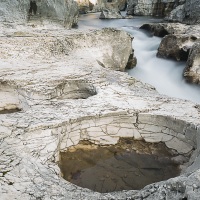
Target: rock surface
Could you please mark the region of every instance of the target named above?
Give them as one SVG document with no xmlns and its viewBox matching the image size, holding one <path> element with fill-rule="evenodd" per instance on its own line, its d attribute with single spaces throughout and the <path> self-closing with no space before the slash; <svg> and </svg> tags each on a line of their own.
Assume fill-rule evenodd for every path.
<svg viewBox="0 0 200 200">
<path fill-rule="evenodd" d="M 200 76 L 199 71 L 200 62 L 199 55 L 199 46 L 200 36 L 199 32 L 200 30 L 200 26 L 198 25 L 188 25 L 177 23 L 160 23 L 156 24 L 145 24 L 139 28 L 149 31 L 152 35 L 153 35 L 161 37 L 164 37 L 161 42 L 159 47 L 158 50 L 157 56 L 165 58 L 172 58 L 178 60 L 183 60 L 187 61 L 186 67 L 184 71 L 184 77 L 185 77 L 187 81 L 194 83 L 199 83 Z"/>
<path fill-rule="evenodd" d="M 200 11 L 199 13 L 200 7 L 199 8 L 200 2 L 200 0 L 186 0 L 184 4 L 179 6 L 174 9 L 166 19 L 170 21 L 183 22 L 189 24 L 198 24 L 200 21 Z"/>
<path fill-rule="evenodd" d="M 196 83 L 200 84 L 200 43 L 198 42 L 199 43 L 195 43 L 192 47 L 190 51 L 189 57 L 187 61 L 186 67 L 184 72 L 184 76 L 189 82 Z"/>
<path fill-rule="evenodd" d="M 119 9 L 119 5 L 118 1 L 112 1 L 114 2 L 110 1 L 112 2 L 105 2 L 102 7 L 101 9 L 101 13 L 99 18 L 102 19 L 119 19 L 123 18 L 121 14 Z"/>
<path fill-rule="evenodd" d="M 17 26 L 5 23 L 12 22 L 11 12 L 5 9 L 11 1 L 1 1 L 1 18 L 7 21 L 1 24 L 0 35 L 0 146 L 0 192 L 2 200 L 13 199 L 17 200 L 44 199 L 60 200 L 69 199 L 150 199 L 200 199 L 200 182 L 199 178 L 200 170 L 200 142 L 200 106 L 191 102 L 170 98 L 159 94 L 150 86 L 142 83 L 123 72 L 132 53 L 132 38 L 125 32 L 113 29 L 107 29 L 83 32 L 71 30 L 67 31 L 59 26 L 44 27 L 40 26 L 36 27 L 32 26 L 26 27 L 18 25 L 26 22 L 27 8 L 21 12 L 22 7 L 15 7 L 13 12 L 16 17 Z M 86 140 L 99 145 L 109 145 L 116 144 L 121 137 L 131 137 L 137 140 L 144 140 L 148 142 L 163 142 L 168 147 L 182 155 L 192 154 L 188 164 L 182 166 L 182 175 L 178 177 L 161 182 L 152 184 L 139 191 L 131 190 L 103 194 L 73 185 L 62 178 L 57 164 L 60 152 L 65 150 L 82 140 Z M 23 1 L 14 1 L 17 6 Z"/>
<path fill-rule="evenodd" d="M 7 199 L 91 199 L 159 199 L 163 198 L 174 199 L 180 198 L 199 199 L 200 194 L 199 167 L 199 157 L 200 111 L 199 106 L 193 103 L 160 95 L 151 87 L 136 80 L 125 73 L 113 70 L 124 70 L 130 54 L 132 53 L 131 38 L 127 33 L 113 29 L 107 29 L 91 32 L 83 33 L 76 31 L 66 31 L 60 28 L 47 30 L 30 28 L 31 29 L 4 29 L 0 38 L 0 81 L 1 85 L 0 90 L 1 95 L 0 108 L 5 112 L 0 114 L 0 143 L 0 170 L 0 192 L 2 200 Z M 116 144 L 120 137 L 133 137 L 139 140 L 143 139 L 148 142 L 163 142 L 169 147 L 184 155 L 193 152 L 192 156 L 188 164 L 189 168 L 183 168 L 183 174 L 179 177 L 150 185 L 139 191 L 133 190 L 101 194 L 74 185 L 64 180 L 60 175 L 60 171 L 56 163 L 59 159 L 59 152 L 65 150 L 69 147 L 76 144 L 81 140 L 88 140 L 98 145 L 111 144 Z M 9 113 L 10 109 L 14 112 Z"/>
<path fill-rule="evenodd" d="M 121 11 L 125 11 L 125 10 L 127 6 L 127 1 L 125 0 L 77 0 L 77 1 L 79 8 L 79 13 L 81 14 L 85 14 L 89 12 L 99 12 L 107 10 L 111 9 L 110 10 L 110 12 L 113 12 L 117 10 L 117 12 Z M 113 15 L 112 14 L 112 18 L 119 18 L 119 15 L 115 15 L 117 14 Z M 105 16 L 107 16 L 106 13 Z"/>
<path fill-rule="evenodd" d="M 65 0 L 67 1 L 57 0 L 56 2 L 51 0 L 36 0 L 36 9 L 35 13 L 33 12 L 30 13 L 31 9 L 30 8 L 30 1 L 28 0 L 9 0 L 7 1 L 1 1 L 0 4 L 0 22 L 9 23 L 23 24 L 27 24 L 28 21 L 34 22 L 37 24 L 47 24 L 55 22 L 60 24 L 67 28 L 71 28 L 72 26 L 77 24 L 78 20 L 78 8 L 77 3 L 72 0 Z"/>
<path fill-rule="evenodd" d="M 169 58 L 173 58 L 179 61 L 181 60 L 185 60 L 185 62 L 188 58 L 189 50 L 192 46 L 194 43 L 193 39 L 188 35 L 178 35 L 171 34 L 173 35 L 168 35 L 163 38 L 159 47 L 158 50 L 157 56 L 162 57 Z"/>
<path fill-rule="evenodd" d="M 160 17 L 166 16 L 175 8 L 179 5 L 183 4 L 184 0 L 172 0 L 168 1 L 164 0 L 129 0 L 128 3 L 128 5 L 127 14 L 132 15 L 145 15 L 162 16 Z"/>
</svg>

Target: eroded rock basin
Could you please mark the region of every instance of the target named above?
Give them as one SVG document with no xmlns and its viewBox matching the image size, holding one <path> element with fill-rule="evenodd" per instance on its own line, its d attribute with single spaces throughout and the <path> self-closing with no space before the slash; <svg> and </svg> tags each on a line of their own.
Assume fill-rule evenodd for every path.
<svg viewBox="0 0 200 200">
<path fill-rule="evenodd" d="M 60 157 L 60 167 L 64 178 L 73 184 L 99 192 L 103 193 L 124 190 L 136 190 L 141 189 L 146 185 L 168 179 L 180 175 L 180 164 L 186 161 L 188 159 L 177 159 L 178 154 L 174 150 L 168 149 L 164 143 L 148 143 L 144 141 L 137 141 L 132 138 L 121 138 L 116 145 L 106 146 L 99 146 L 86 141 L 81 141 L 78 145 L 71 147 L 65 152 L 61 152 Z"/>
</svg>

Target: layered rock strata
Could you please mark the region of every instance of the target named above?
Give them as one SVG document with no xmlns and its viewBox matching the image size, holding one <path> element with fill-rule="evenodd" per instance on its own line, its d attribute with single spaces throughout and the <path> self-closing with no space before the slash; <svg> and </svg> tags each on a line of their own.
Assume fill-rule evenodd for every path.
<svg viewBox="0 0 200 200">
<path fill-rule="evenodd" d="M 5 112 L 0 114 L 0 143 L 1 154 L 0 159 L 0 189 L 1 199 L 88 199 L 158 199 L 165 198 L 172 199 L 181 198 L 198 199 L 200 195 L 199 166 L 199 133 L 200 110 L 199 106 L 191 102 L 174 99 L 158 94 L 155 89 L 138 81 L 124 73 L 115 70 L 124 70 L 129 57 L 132 52 L 131 38 L 127 33 L 113 29 L 107 29 L 84 33 L 71 31 L 67 32 L 63 29 L 52 30 L 34 29 L 27 30 L 5 29 L 0 38 L 0 58 L 1 66 L 0 71 L 1 95 L 0 108 Z M 116 144 L 121 137 L 131 137 L 139 140 L 143 139 L 148 142 L 163 142 L 170 148 L 182 155 L 193 153 L 187 167 L 182 165 L 182 176 L 166 181 L 152 184 L 139 191 L 125 191 L 102 194 L 76 186 L 66 181 L 61 177 L 59 168 L 56 162 L 59 161 L 59 152 L 67 149 L 71 146 L 77 144 L 83 139 L 99 145 L 109 145 Z M 14 111 L 9 114 L 9 110 Z"/>
</svg>

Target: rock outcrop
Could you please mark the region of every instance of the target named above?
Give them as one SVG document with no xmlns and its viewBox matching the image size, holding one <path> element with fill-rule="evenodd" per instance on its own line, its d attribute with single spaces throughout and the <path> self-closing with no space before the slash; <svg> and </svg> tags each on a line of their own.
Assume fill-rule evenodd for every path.
<svg viewBox="0 0 200 200">
<path fill-rule="evenodd" d="M 200 11 L 199 13 L 200 7 L 199 9 L 200 1 L 198 0 L 187 0 L 183 5 L 179 6 L 174 10 L 172 11 L 168 17 L 165 18 L 170 21 L 181 22 L 189 24 L 198 24 L 200 21 Z"/>
<path fill-rule="evenodd" d="M 82 32 L 77 30 L 67 31 L 59 26 L 45 27 L 33 27 L 15 26 L 9 23 L 8 28 L 0 29 L 0 154 L 0 192 L 1 200 L 13 199 L 17 200 L 44 199 L 58 200 L 63 199 L 69 200 L 74 199 L 88 200 L 101 199 L 188 199 L 197 200 L 200 196 L 200 183 L 199 179 L 200 167 L 200 106 L 187 101 L 167 97 L 156 92 L 154 88 L 135 79 L 123 72 L 129 60 L 133 59 L 131 37 L 128 33 L 114 29 L 106 29 Z M 182 172 L 181 176 L 147 186 L 139 191 L 133 190 L 108 193 L 100 193 L 76 186 L 63 179 L 58 165 L 60 152 L 67 150 L 69 147 L 77 145 L 79 141 L 86 140 L 99 145 L 112 145 L 117 143 L 121 137 L 130 137 L 136 140 L 143 140 L 154 143 L 163 142 L 166 146 L 182 156 L 192 155 L 188 163 L 181 166 Z M 15 15 L 24 16 L 24 18 L 19 18 L 17 23 L 26 23 L 27 8 L 19 12 L 14 8 Z M 12 21 L 9 12 L 4 18 L 8 22 Z M 5 8 L 9 1 L 4 1 L 1 8 Z M 17 6 L 22 1 L 15 2 Z"/>
<path fill-rule="evenodd" d="M 112 2 L 113 1 L 109 2 L 105 2 L 101 9 L 101 13 L 99 18 L 102 19 L 119 19 L 123 18 L 120 12 L 119 8 L 119 4 L 117 0 L 114 1 Z"/>
<path fill-rule="evenodd" d="M 174 199 L 183 199 L 189 196 L 192 199 L 198 199 L 200 195 L 199 182 L 199 131 L 200 111 L 199 106 L 194 103 L 170 98 L 159 94 L 150 86 L 146 85 L 124 73 L 115 70 L 124 70 L 129 57 L 132 52 L 131 38 L 129 34 L 113 29 L 107 29 L 82 33 L 78 31 L 69 31 L 59 28 L 55 30 L 34 29 L 30 27 L 28 30 L 6 29 L 1 33 L 0 42 L 0 60 L 1 64 L 0 73 L 0 106 L 1 110 L 0 115 L 0 153 L 0 192 L 2 200 L 9 199 L 91 199 L 159 199 L 163 198 Z M 183 155 L 193 154 L 190 161 L 182 167 L 182 176 L 165 181 L 152 184 L 139 191 L 132 190 L 101 194 L 69 183 L 62 178 L 57 164 L 60 152 L 65 150 L 69 147 L 77 144 L 83 139 L 99 145 L 109 145 L 116 144 L 121 137 L 131 137 L 139 140 L 143 139 L 148 142 L 163 142 L 170 148 Z"/>
<path fill-rule="evenodd" d="M 27 24 L 28 21 L 34 21 L 36 25 L 39 24 L 55 23 L 59 23 L 65 27 L 70 28 L 78 23 L 78 8 L 77 3 L 72 0 L 68 0 L 64 1 L 60 0 L 56 1 L 48 0 L 41 1 L 41 0 L 32 1 L 34 5 L 33 7 L 32 3 L 31 5 L 29 0 L 10 0 L 6 1 L 0 2 L 0 21 L 6 23 Z"/>
<path fill-rule="evenodd" d="M 148 15 L 159 16 L 161 17 L 166 16 L 175 8 L 179 5 L 183 4 L 186 1 L 182 0 L 172 0 L 168 1 L 164 0 L 129 0 L 128 3 L 127 14 L 130 15 Z"/>
<path fill-rule="evenodd" d="M 79 8 L 79 13 L 81 14 L 85 14 L 89 12 L 99 12 L 104 11 L 103 13 L 105 17 L 109 15 L 104 12 L 108 11 L 106 12 L 110 11 L 110 16 L 112 15 L 111 19 L 112 18 L 119 18 L 119 11 L 125 11 L 125 10 L 127 6 L 127 1 L 125 0 L 87 0 L 81 1 L 83 0 L 77 0 L 77 1 Z"/>
<path fill-rule="evenodd" d="M 189 82 L 196 83 L 200 84 L 200 43 L 198 42 L 194 44 L 191 49 L 190 52 L 187 62 L 186 67 L 184 71 L 184 76 Z"/>
<path fill-rule="evenodd" d="M 177 23 L 160 23 L 156 24 L 144 24 L 139 28 L 144 29 L 148 31 L 153 35 L 161 37 L 164 37 L 161 42 L 159 47 L 158 50 L 157 56 L 165 58 L 172 58 L 178 60 L 182 60 L 187 61 L 186 67 L 184 71 L 184 77 L 185 77 L 187 81 L 200 84 L 199 83 L 200 76 L 199 71 L 200 62 L 199 55 L 199 47 L 200 35 L 199 33 L 200 29 L 199 25 L 188 25 Z"/>
<path fill-rule="evenodd" d="M 90 0 L 77 0 L 75 1 L 79 4 L 78 5 L 79 14 L 85 14 L 93 10 L 94 6 L 98 4 L 95 3 L 98 3 L 94 0 L 93 2 L 93 0 L 89 1 Z M 99 11 L 98 9 L 95 11 Z"/>
<path fill-rule="evenodd" d="M 185 61 L 188 59 L 189 51 L 194 43 L 193 38 L 192 38 L 188 35 L 178 35 L 171 34 L 173 35 L 168 35 L 163 38 L 158 49 L 158 51 L 157 56 L 167 58 L 173 58 L 179 61 L 181 60 Z"/>
<path fill-rule="evenodd" d="M 199 28 L 198 26 L 194 27 L 192 27 L 185 25 L 173 23 L 169 24 L 151 25 L 150 26 L 149 30 L 155 34 L 159 36 L 165 36 L 162 40 L 158 49 L 158 53 L 156 54 L 160 57 L 163 57 L 167 58 L 167 57 L 176 59 L 177 60 L 185 60 L 185 62 L 188 58 L 189 52 L 195 42 L 197 42 L 200 37 L 199 32 Z M 145 26 L 148 28 L 148 25 Z M 145 28 L 144 25 L 143 28 Z"/>
<path fill-rule="evenodd" d="M 144 24 L 139 28 L 142 29 L 143 29 L 151 33 L 152 35 L 160 37 L 163 37 L 170 34 L 182 34 L 186 33 L 186 31 L 188 28 L 188 26 L 180 23 L 151 23 L 153 24 L 149 23 L 151 24 Z"/>
</svg>

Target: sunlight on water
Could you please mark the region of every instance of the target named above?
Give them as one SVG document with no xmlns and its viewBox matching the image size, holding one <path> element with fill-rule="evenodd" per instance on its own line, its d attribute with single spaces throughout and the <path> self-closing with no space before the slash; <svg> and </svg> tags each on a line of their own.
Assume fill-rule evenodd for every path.
<svg viewBox="0 0 200 200">
<path fill-rule="evenodd" d="M 158 22 L 161 20 L 156 18 L 144 17 L 134 17 L 134 19 L 124 19 L 102 20 L 98 19 L 99 13 L 92 13 L 94 14 L 82 15 L 80 18 L 79 25 L 79 29 L 95 29 L 99 28 L 110 27 L 122 29 L 130 33 L 134 37 L 133 44 L 133 48 L 135 51 L 135 55 L 137 58 L 137 65 L 135 68 L 128 71 L 129 75 L 130 75 L 144 82 L 152 85 L 156 88 L 159 93 L 167 95 L 173 97 L 190 100 L 197 103 L 200 103 L 200 86 L 198 85 L 190 84 L 185 81 L 182 76 L 184 68 L 186 64 L 185 62 L 177 62 L 173 60 L 166 59 L 156 58 L 157 49 L 161 41 L 161 38 L 153 37 L 138 28 L 145 23 Z"/>
</svg>

